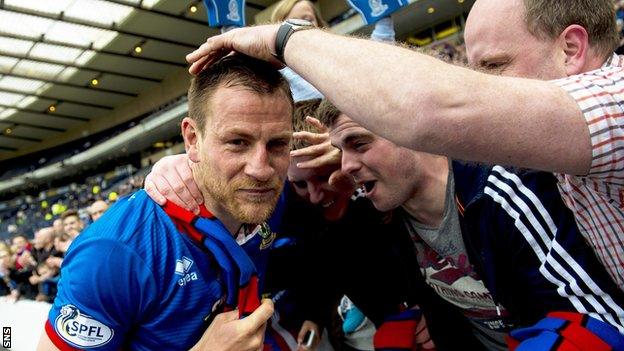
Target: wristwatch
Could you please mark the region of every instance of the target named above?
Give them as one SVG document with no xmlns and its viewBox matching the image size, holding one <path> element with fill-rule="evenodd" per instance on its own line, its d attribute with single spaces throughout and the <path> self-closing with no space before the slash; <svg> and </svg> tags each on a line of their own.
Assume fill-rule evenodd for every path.
<svg viewBox="0 0 624 351">
<path fill-rule="evenodd" d="M 286 44 L 293 33 L 298 31 L 316 28 L 312 22 L 306 20 L 298 19 L 288 19 L 283 22 L 279 28 L 277 32 L 275 43 L 275 57 L 282 62 L 285 63 L 283 55 Z"/>
</svg>

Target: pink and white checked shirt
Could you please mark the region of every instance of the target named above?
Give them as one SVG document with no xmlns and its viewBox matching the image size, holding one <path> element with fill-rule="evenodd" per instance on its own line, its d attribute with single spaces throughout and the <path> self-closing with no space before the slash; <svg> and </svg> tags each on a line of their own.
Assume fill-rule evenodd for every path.
<svg viewBox="0 0 624 351">
<path fill-rule="evenodd" d="M 590 132 L 593 158 L 589 174 L 583 177 L 564 174 L 556 174 L 559 181 L 559 190 L 566 205 L 573 211 L 580 231 L 593 248 L 596 254 L 620 288 L 624 291 L 624 57 L 615 55 L 600 69 L 553 82 L 564 89 L 575 99 L 582 111 Z"/>
</svg>

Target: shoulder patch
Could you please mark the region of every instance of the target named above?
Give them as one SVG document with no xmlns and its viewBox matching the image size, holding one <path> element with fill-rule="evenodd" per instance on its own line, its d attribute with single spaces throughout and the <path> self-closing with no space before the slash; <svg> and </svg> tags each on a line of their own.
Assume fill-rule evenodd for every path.
<svg viewBox="0 0 624 351">
<path fill-rule="evenodd" d="M 88 315 L 81 313 L 74 305 L 64 305 L 61 309 L 59 316 L 55 319 L 54 328 L 57 334 L 65 341 L 71 345 L 76 347 L 85 349 L 97 347 L 107 344 L 113 338 L 114 330 Z"/>
</svg>

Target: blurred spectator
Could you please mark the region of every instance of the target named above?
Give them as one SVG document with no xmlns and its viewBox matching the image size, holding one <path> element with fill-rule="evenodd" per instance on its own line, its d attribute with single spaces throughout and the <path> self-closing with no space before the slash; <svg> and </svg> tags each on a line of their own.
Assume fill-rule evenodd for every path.
<svg viewBox="0 0 624 351">
<path fill-rule="evenodd" d="M 15 266 L 16 269 L 19 270 L 32 268 L 36 263 L 31 253 L 31 245 L 27 239 L 24 235 L 16 235 L 12 240 L 12 247 L 14 252 Z"/>
<path fill-rule="evenodd" d="M 53 228 L 56 236 L 59 237 L 64 233 L 63 223 L 62 219 L 58 218 L 59 219 L 54 220 L 53 224 Z"/>
<path fill-rule="evenodd" d="M 80 233 L 84 228 L 84 223 L 80 218 L 77 211 L 73 210 L 69 210 L 64 212 L 61 216 L 62 221 L 65 235 L 66 233 L 71 239 L 75 239 Z"/>
<path fill-rule="evenodd" d="M 92 203 L 88 210 L 89 214 L 91 218 L 92 222 L 94 222 L 101 217 L 108 208 L 108 204 L 105 201 L 101 200 L 96 200 L 96 201 Z"/>
<path fill-rule="evenodd" d="M 0 297 L 9 294 L 14 288 L 14 287 L 10 278 L 10 270 L 13 266 L 12 256 L 8 246 L 4 245 L 5 246 L 0 246 Z"/>
<path fill-rule="evenodd" d="M 37 263 L 43 263 L 49 257 L 54 255 L 58 255 L 58 253 L 54 246 L 55 232 L 53 227 L 47 227 L 41 229 L 35 233 L 33 244 L 32 254 L 34 258 Z"/>
<path fill-rule="evenodd" d="M 56 294 L 56 289 L 59 273 L 59 267 L 52 266 L 44 262 L 37 264 L 36 269 L 29 278 L 29 283 L 37 288 L 38 293 L 35 298 L 36 301 L 52 302 Z"/>
<path fill-rule="evenodd" d="M 15 301 L 22 296 L 31 299 L 35 297 L 37 293 L 36 288 L 30 284 L 29 279 L 36 264 L 36 262 L 31 253 L 31 246 L 27 239 L 24 235 L 17 235 L 12 240 L 12 248 L 14 252 L 12 259 L 13 266 L 9 268 L 8 274 L 12 284 L 11 295 L 10 299 Z"/>
</svg>

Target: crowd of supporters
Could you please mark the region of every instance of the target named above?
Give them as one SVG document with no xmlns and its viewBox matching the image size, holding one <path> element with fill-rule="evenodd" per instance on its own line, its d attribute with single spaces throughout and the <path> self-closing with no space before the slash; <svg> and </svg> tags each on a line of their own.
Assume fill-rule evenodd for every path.
<svg viewBox="0 0 624 351">
<path fill-rule="evenodd" d="M 81 184 L 73 183 L 63 187 L 43 191 L 36 200 L 27 195 L 7 202 L 14 204 L 17 208 L 9 206 L 6 210 L 0 212 L 0 296 L 8 295 L 10 300 L 15 301 L 21 298 L 52 302 L 55 296 L 60 267 L 65 253 L 72 241 L 81 231 L 100 217 L 108 207 L 118 199 L 142 187 L 144 177 L 149 167 L 138 170 L 129 164 L 104 174 L 99 174 L 88 178 Z"/>
<path fill-rule="evenodd" d="M 472 186 L 478 182 L 468 177 L 478 171 L 485 175 L 483 179 L 502 179 L 500 189 L 492 186 L 482 191 L 486 193 L 492 189 L 503 191 L 509 187 L 504 181 L 511 180 L 524 193 L 529 191 L 540 196 L 529 199 L 537 204 L 535 214 L 551 216 L 557 220 L 548 222 L 549 230 L 554 230 L 562 243 L 551 244 L 556 239 L 544 244 L 557 246 L 557 251 L 567 255 L 561 261 L 572 266 L 556 269 L 556 274 L 569 275 L 569 285 L 561 285 L 558 290 L 545 272 L 547 262 L 538 262 L 541 247 L 517 246 L 510 245 L 490 246 L 490 239 L 501 233 L 520 241 L 532 235 L 526 231 L 514 232 L 504 207 L 484 196 L 474 201 L 490 201 L 480 205 L 482 213 L 466 212 L 457 195 L 454 202 L 442 196 L 442 203 L 446 203 L 443 219 L 447 225 L 437 228 L 408 215 L 405 203 L 395 203 L 395 213 L 405 215 L 405 222 L 390 222 L 383 213 L 375 213 L 384 219 L 383 224 L 401 225 L 405 238 L 412 240 L 416 250 L 408 253 L 405 257 L 418 253 L 418 263 L 423 274 L 428 272 L 427 283 L 435 289 L 434 303 L 423 298 L 422 305 L 439 303 L 439 297 L 459 308 L 462 313 L 461 322 L 469 321 L 470 339 L 489 349 L 504 349 L 505 334 L 514 327 L 512 317 L 522 325 L 529 326 L 551 311 L 568 312 L 578 309 L 573 300 L 579 298 L 593 301 L 599 298 L 604 300 L 606 305 L 614 311 L 605 313 L 606 321 L 613 316 L 621 318 L 619 300 L 621 293 L 606 271 L 599 266 L 591 248 L 583 239 L 570 213 L 566 212 L 551 173 L 507 172 L 503 167 L 472 170 L 473 165 L 467 165 L 448 159 L 441 160 L 432 155 L 417 156 L 440 168 L 428 168 L 432 174 L 443 174 L 442 169 L 449 174 L 448 182 L 438 195 L 444 196 L 462 193 L 462 189 L 471 194 L 476 191 Z M 8 295 L 11 300 L 25 298 L 50 302 L 54 299 L 60 268 L 66 251 L 73 240 L 89 225 L 97 220 L 115 200 L 143 186 L 143 180 L 149 168 L 137 170 L 129 166 L 119 168 L 114 172 L 88 178 L 81 185 L 73 184 L 45 192 L 36 200 L 25 197 L 5 211 L 0 224 L 0 240 L 4 234 L 4 242 L 0 242 L 0 295 Z M 323 274 L 323 282 L 327 283 L 335 270 L 350 267 L 346 273 L 337 277 L 328 285 L 339 286 L 341 282 L 347 286 L 334 292 L 339 299 L 327 305 L 330 312 L 338 311 L 342 330 L 341 337 L 346 340 L 357 331 L 364 329 L 373 331 L 367 335 L 367 341 L 371 341 L 375 328 L 384 332 L 383 325 L 406 312 L 411 310 L 412 302 L 402 301 L 399 310 L 376 314 L 372 307 L 377 301 L 368 302 L 366 298 L 377 299 L 385 292 L 399 289 L 389 289 L 390 284 L 380 284 L 379 293 L 372 288 L 348 290 L 358 284 L 370 283 L 372 269 L 367 269 L 359 261 L 369 247 L 358 247 L 354 255 L 347 251 L 373 227 L 364 221 L 372 210 L 368 201 L 356 216 L 350 217 L 343 213 L 337 218 L 319 218 L 317 222 L 328 221 L 326 231 L 334 235 L 327 236 L 334 239 L 360 225 L 363 229 L 354 231 L 358 236 L 336 244 L 329 240 L 309 251 L 316 255 L 321 249 L 326 253 L 324 259 L 333 263 Z M 462 41 L 446 40 L 421 49 L 426 53 L 457 65 L 467 64 L 466 49 Z M 292 184 L 292 190 L 310 205 L 325 209 L 333 207 L 336 201 L 314 201 L 310 193 L 319 185 L 312 182 L 329 182 L 329 175 L 314 175 L 311 179 L 293 179 L 293 175 L 289 173 L 289 180 Z M 334 127 L 350 118 L 340 111 L 327 100 L 301 100 L 297 103 L 313 101 L 314 107 L 304 115 L 315 115 L 325 127 Z M 348 205 L 357 209 L 354 202 L 363 200 L 357 195 L 363 192 L 371 192 L 384 179 L 365 182 L 362 189 L 348 188 L 345 192 Z M 504 274 L 521 287 L 529 287 L 526 292 L 517 290 L 499 274 L 500 263 L 507 263 L 507 255 L 516 255 Z M 366 259 L 372 262 L 374 255 L 380 255 L 384 248 L 380 239 L 372 235 L 369 243 L 375 243 Z M 624 30 L 624 0 L 615 2 L 620 33 Z M 584 281 L 591 291 L 588 295 L 582 288 L 578 288 L 577 278 L 570 275 L 586 271 L 591 273 L 579 281 Z M 455 245 L 461 248 L 446 257 L 442 257 L 440 251 Z M 399 156 L 398 146 L 394 145 L 386 149 L 387 157 L 391 158 L 394 151 Z M 453 241 L 449 243 L 435 242 L 441 232 Z M 480 271 L 466 264 L 467 257 L 475 258 Z M 392 166 L 380 162 L 378 173 L 389 172 Z M 302 328 L 299 320 L 294 328 L 303 333 L 308 322 L 314 322 L 306 319 Z M 302 77 L 290 75 L 291 85 L 301 84 Z M 487 300 L 481 308 L 465 307 L 468 303 L 478 305 L 480 299 Z M 383 151 L 377 143 L 373 152 L 378 157 Z M 329 249 L 336 247 L 344 250 L 332 256 Z M 607 294 L 592 288 L 599 285 L 606 288 Z M 453 296 L 454 292 L 462 290 L 467 296 Z M 436 324 L 435 318 L 429 326 L 435 332 Z M 357 272 L 365 272 L 366 278 L 361 280 Z M 477 237 L 488 245 L 481 242 L 465 240 Z M 303 219 L 295 218 L 296 225 L 302 225 Z M 486 257 L 485 253 L 495 253 L 501 256 Z M 403 179 L 393 179 L 394 183 L 408 182 Z M 293 262 L 289 261 L 277 267 L 287 267 Z M 323 326 L 329 324 L 326 319 L 317 324 Z M 335 165 L 339 169 L 345 164 L 343 155 L 342 163 Z M 547 286 L 548 289 L 537 289 L 532 286 Z M 373 234 L 389 229 L 382 226 L 382 230 L 375 230 Z M 351 268 L 348 261 L 359 262 Z M 396 248 L 388 243 L 388 252 Z M 614 325 L 618 328 L 623 328 L 618 320 Z M 475 317 L 477 312 L 489 317 Z M 520 334 L 515 334 L 518 342 L 522 341 Z M 389 270 L 384 270 L 380 277 L 387 275 Z M 411 319 L 425 320 L 419 315 Z M 393 251 L 389 257 L 400 256 Z M 375 34 L 380 35 L 376 30 L 371 39 L 376 40 Z M 413 174 L 413 171 L 394 174 Z M 482 232 L 493 233 L 481 237 Z M 286 296 L 286 289 L 278 292 Z M 600 313 L 591 315 L 591 309 L 589 315 L 602 317 Z M 434 318 L 444 313 L 433 313 Z M 479 227 L 482 223 L 487 221 L 487 226 Z M 464 281 L 453 286 L 460 278 Z M 404 281 L 397 277 L 393 282 Z M 310 218 L 311 209 L 305 213 Z M 567 291 L 565 296 L 559 296 L 563 291 Z M 184 159 L 180 164 L 189 165 Z M 372 146 L 361 154 L 371 151 Z M 400 262 L 397 267 L 406 267 Z M 439 336 L 436 342 L 443 343 Z M 445 213 L 456 213 L 450 217 Z M 82 238 L 88 238 L 90 234 L 85 234 Z M 542 207 L 542 201 L 548 205 Z M 365 296 L 364 292 L 374 296 Z M 529 215 L 534 215 L 529 208 Z M 461 219 L 456 214 L 461 212 Z M 468 232 L 471 227 L 475 232 Z M 386 263 L 390 260 L 379 260 Z M 72 260 L 68 258 L 66 265 Z M 432 344 L 428 338 L 426 343 Z"/>
</svg>

